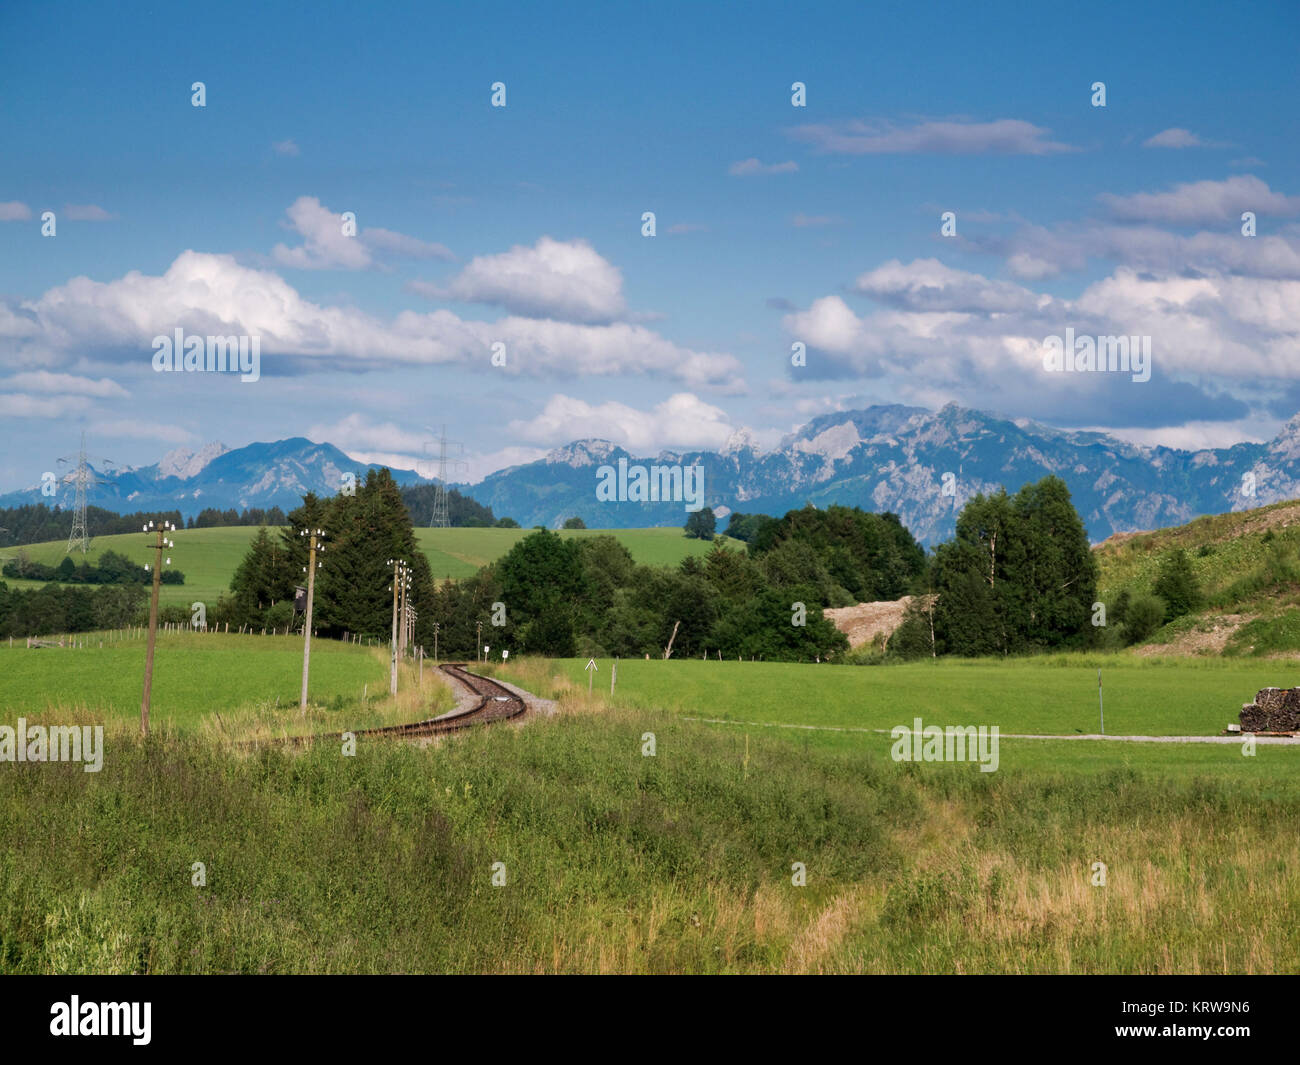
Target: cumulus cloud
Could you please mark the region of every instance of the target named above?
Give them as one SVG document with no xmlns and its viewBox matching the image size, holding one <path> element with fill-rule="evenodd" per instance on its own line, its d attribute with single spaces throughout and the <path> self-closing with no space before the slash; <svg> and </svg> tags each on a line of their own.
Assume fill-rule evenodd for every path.
<svg viewBox="0 0 1300 1065">
<path fill-rule="evenodd" d="M 558 241 L 543 235 L 533 247 L 518 245 L 503 253 L 475 257 L 450 283 L 440 286 L 421 281 L 410 287 L 432 297 L 499 306 L 524 316 L 583 323 L 612 322 L 626 314 L 621 272 L 584 240 Z"/>
<path fill-rule="evenodd" d="M 26 221 L 32 217 L 31 209 L 25 204 L 18 201 L 10 201 L 8 202 L 0 202 L 0 222 L 17 221 Z"/>
<path fill-rule="evenodd" d="M 751 157 L 731 164 L 728 169 L 729 175 L 738 177 L 768 175 L 797 172 L 799 168 L 797 163 L 793 161 L 770 164 L 764 164 L 759 159 Z"/>
<path fill-rule="evenodd" d="M 874 154 L 1015 154 L 1042 155 L 1074 150 L 1069 145 L 1045 139 L 1049 130 L 1021 120 L 1003 119 L 989 122 L 941 121 L 924 121 L 905 128 L 885 120 L 852 120 L 836 123 L 808 124 L 787 130 L 789 136 L 824 153 L 859 155 Z"/>
<path fill-rule="evenodd" d="M 634 374 L 678 380 L 692 388 L 711 387 L 733 392 L 743 390 L 741 363 L 732 355 L 687 349 L 641 325 L 623 322 L 595 325 L 511 316 L 492 322 L 465 320 L 444 309 L 425 314 L 405 310 L 388 321 L 349 307 L 323 306 L 306 300 L 278 274 L 241 265 L 233 257 L 186 251 L 159 277 L 134 271 L 107 284 L 79 276 L 10 312 L 0 303 L 0 353 L 10 366 L 48 365 L 51 358 L 120 358 L 122 350 L 138 352 L 140 368 L 147 367 L 154 336 L 171 335 L 177 327 L 198 335 L 244 335 L 260 337 L 264 372 L 300 370 L 318 364 L 354 370 L 444 364 L 489 366 L 494 342 L 506 343 L 507 364 L 491 371 L 510 375 L 553 376 Z"/>
<path fill-rule="evenodd" d="M 1243 238 L 1237 228 L 1184 235 L 1146 224 L 1124 225 L 1096 223 L 1071 224 L 1048 228 L 1030 224 L 1007 236 L 984 234 L 965 240 L 967 246 L 1006 257 L 1008 270 L 1019 279 L 1033 281 L 1056 276 L 1064 272 L 1083 270 L 1091 259 L 1108 259 L 1136 269 L 1176 273 L 1231 273 L 1255 277 L 1300 278 L 1300 233 L 1285 228 L 1274 234 Z"/>
<path fill-rule="evenodd" d="M 512 421 L 507 428 L 516 438 L 535 443 L 555 446 L 582 438 L 596 438 L 609 440 L 636 454 L 651 455 L 668 448 L 679 449 L 698 448 L 716 450 L 725 445 L 735 428 L 726 412 L 691 393 L 675 394 L 646 411 L 615 401 L 592 404 L 580 399 L 558 394 L 549 399 L 541 413 L 532 419 Z"/>
<path fill-rule="evenodd" d="M 303 237 L 303 244 L 293 247 L 280 243 L 272 250 L 272 258 L 277 264 L 296 269 L 317 270 L 338 269 L 365 270 L 380 266 L 376 252 L 411 258 L 455 259 L 453 254 L 442 244 L 428 242 L 380 228 L 360 228 L 355 236 L 344 236 L 342 214 L 326 207 L 315 197 L 301 196 L 287 209 L 285 226 Z"/>
<path fill-rule="evenodd" d="M 1097 197 L 1117 220 L 1189 225 L 1239 221 L 1241 213 L 1248 210 L 1263 214 L 1288 216 L 1300 213 L 1300 198 L 1273 192 L 1266 183 L 1251 175 L 1238 175 L 1219 181 L 1209 180 L 1175 185 L 1172 189 L 1158 193 L 1140 193 L 1127 196 L 1105 193 Z"/>
<path fill-rule="evenodd" d="M 1103 420 L 1136 426 L 1245 416 L 1243 403 L 1200 382 L 1249 384 L 1300 380 L 1300 281 L 1215 274 L 1187 276 L 1119 268 L 1110 276 L 1088 286 L 1077 299 L 1066 300 L 958 271 L 949 271 L 925 260 L 908 264 L 889 263 L 864 275 L 858 288 L 887 297 L 888 308 L 860 316 L 838 295 L 824 296 L 782 320 L 789 338 L 808 344 L 808 366 L 798 373 L 807 380 L 885 378 L 896 394 L 912 402 L 929 402 L 937 384 L 960 389 L 962 402 L 1028 412 L 1038 417 Z M 1043 372 L 1043 338 L 1062 335 L 1068 326 L 1078 335 L 1135 335 L 1152 337 L 1152 381 L 1137 386 L 1125 374 L 1050 374 Z"/>
<path fill-rule="evenodd" d="M 920 311 L 1022 311 L 1042 306 L 1047 299 L 1013 283 L 991 280 L 981 275 L 953 269 L 932 258 L 904 264 L 895 259 L 859 276 L 852 286 L 854 291 L 892 306 Z"/>
<path fill-rule="evenodd" d="M 387 466 L 394 469 L 413 470 L 425 479 L 434 479 L 438 473 L 437 443 L 431 430 L 412 430 L 390 421 L 374 422 L 361 414 L 354 413 L 332 422 L 314 424 L 305 433 L 312 440 L 334 444 L 357 462 Z M 545 457 L 546 449 L 527 446 L 512 446 L 488 453 L 471 452 L 457 458 L 456 470 L 447 472 L 449 481 L 476 483 L 489 474 L 506 467 L 532 462 Z"/>
</svg>

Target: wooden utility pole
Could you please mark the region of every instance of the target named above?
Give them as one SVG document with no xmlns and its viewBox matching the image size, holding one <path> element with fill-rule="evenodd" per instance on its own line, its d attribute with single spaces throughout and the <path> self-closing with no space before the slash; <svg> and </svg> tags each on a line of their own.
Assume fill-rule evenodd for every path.
<svg viewBox="0 0 1300 1065">
<path fill-rule="evenodd" d="M 399 596 L 405 570 L 405 563 L 399 559 L 389 559 L 387 564 L 393 566 L 393 603 L 391 649 L 390 690 L 390 694 L 395 696 L 397 692 L 398 658 L 398 624 Z"/>
<path fill-rule="evenodd" d="M 304 631 L 304 650 L 300 704 L 300 709 L 305 709 L 307 703 L 310 653 L 314 596 L 314 581 L 317 565 L 316 558 L 318 550 L 324 552 L 324 544 L 319 542 L 325 535 L 323 530 L 317 529 L 312 531 L 302 530 L 299 536 L 309 536 L 309 560 L 306 568 L 308 579 Z"/>
<path fill-rule="evenodd" d="M 164 521 L 156 530 L 155 548 L 155 560 L 153 566 L 151 599 L 141 713 L 141 735 L 147 737 L 149 729 L 149 719 L 158 616 L 160 581 L 164 547 L 174 547 L 174 542 L 165 537 L 165 532 L 174 531 L 175 527 L 172 523 Z M 151 521 L 141 529 L 146 533 L 153 528 L 155 522 Z"/>
<path fill-rule="evenodd" d="M 409 621 L 409 605 L 407 597 L 408 583 L 404 576 L 401 585 L 399 612 L 400 619 L 398 645 L 398 658 L 404 658 L 408 641 Z"/>
<path fill-rule="evenodd" d="M 435 622 L 433 625 L 434 641 L 435 646 L 434 661 L 435 668 L 437 667 L 438 659 L 438 642 L 440 627 L 440 623 Z"/>
<path fill-rule="evenodd" d="M 476 661 L 482 661 L 482 642 L 481 637 L 482 621 L 480 620 L 476 622 Z"/>
</svg>

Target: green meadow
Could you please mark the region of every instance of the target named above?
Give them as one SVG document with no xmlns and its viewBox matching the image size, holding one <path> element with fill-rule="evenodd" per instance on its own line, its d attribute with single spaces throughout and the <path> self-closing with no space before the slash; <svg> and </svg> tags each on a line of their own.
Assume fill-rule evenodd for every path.
<svg viewBox="0 0 1300 1065">
<path fill-rule="evenodd" d="M 434 577 L 459 579 L 470 576 L 479 568 L 507 554 L 532 529 L 462 528 L 433 529 L 416 528 L 417 541 L 429 560 Z M 585 530 L 561 530 L 560 535 L 567 538 L 584 538 L 610 534 L 626 547 L 637 563 L 658 566 L 674 566 L 687 556 L 702 557 L 712 549 L 713 543 L 686 537 L 680 528 L 645 528 L 641 529 Z M 724 537 L 717 539 L 732 549 L 745 550 L 743 542 Z"/>
<path fill-rule="evenodd" d="M 160 590 L 160 602 L 186 605 L 199 600 L 210 604 L 229 589 L 230 581 L 257 530 L 255 526 L 178 530 L 173 537 L 177 547 L 169 552 L 173 567 L 186 574 L 184 586 L 163 585 Z M 469 577 L 481 567 L 501 557 L 531 530 L 523 529 L 471 528 L 415 529 L 417 540 L 428 558 L 435 579 Z M 625 545 L 638 563 L 657 566 L 676 565 L 686 556 L 705 556 L 713 544 L 685 536 L 681 529 L 668 528 L 604 530 L 566 530 L 560 534 L 566 537 L 614 536 Z M 113 550 L 141 564 L 152 562 L 153 552 L 145 533 L 95 537 L 85 559 L 94 563 L 103 550 Z M 65 540 L 3 549 L 0 558 L 16 557 L 22 551 L 35 561 L 56 566 L 66 554 Z M 14 588 L 40 588 L 41 582 L 5 578 L 5 583 Z M 729 548 L 744 550 L 743 542 L 718 537 Z"/>
<path fill-rule="evenodd" d="M 297 709 L 300 694 L 303 647 L 302 636 L 272 636 L 179 632 L 161 632 L 157 639 L 151 715 L 153 721 L 192 731 L 208 715 L 256 705 Z M 0 644 L 0 707 L 10 716 L 65 709 L 104 714 L 108 718 L 139 716 L 146 642 L 143 637 L 119 639 L 119 632 L 76 635 L 77 647 L 28 649 L 23 640 Z M 366 690 L 387 693 L 388 669 L 372 648 L 317 639 L 313 650 L 310 688 L 313 699 L 326 705 L 348 701 L 359 705 Z"/>
<path fill-rule="evenodd" d="M 1108 732 L 1215 733 L 1256 686 L 1285 681 L 1258 662 L 1079 657 L 869 667 L 624 659 L 612 703 L 607 659 L 588 698 L 584 661 L 535 659 L 485 667 L 559 703 L 557 715 L 450 736 L 426 746 L 364 737 L 351 757 L 334 741 L 254 748 L 233 741 L 285 732 L 340 730 L 443 712 L 452 696 L 434 675 L 404 665 L 398 701 L 387 697 L 386 649 L 315 642 L 309 714 L 296 708 L 302 646 L 297 638 L 183 633 L 159 638 L 151 738 L 136 734 L 143 641 L 86 640 L 85 649 L 0 647 L 0 725 L 17 718 L 107 725 L 102 771 L 58 763 L 0 763 L 0 973 L 589 972 L 1134 972 L 1290 972 L 1300 963 L 1300 750 L 1261 745 L 1249 758 L 1237 746 L 1002 739 L 999 768 L 892 761 L 889 735 L 863 730 L 912 723 L 970 723 L 1065 736 L 1094 729 L 1096 666 L 1106 681 Z M 193 862 L 204 862 L 206 884 L 191 884 Z M 1106 865 L 1107 885 L 1094 885 L 1096 862 Z"/>
<path fill-rule="evenodd" d="M 1000 731 L 1000 772 L 1016 769 L 1096 775 L 1118 770 L 1144 771 L 1160 778 L 1225 780 L 1300 800 L 1300 746 L 1257 744 L 1254 756 L 1244 756 L 1240 744 L 1017 739 L 1014 734 L 1068 737 L 1100 733 L 1096 670 L 1102 671 L 1106 734 L 1113 736 L 1217 736 L 1260 687 L 1290 684 L 1284 665 L 1216 659 L 1147 659 L 1118 655 L 1065 655 L 997 662 L 944 660 L 875 667 L 684 660 L 620 660 L 615 697 L 609 695 L 611 660 L 599 660 L 589 704 L 618 712 L 621 708 L 662 709 L 719 730 L 740 743 L 759 739 L 848 754 L 862 752 L 888 759 L 894 742 L 887 731 L 899 725 L 997 725 Z M 526 660 L 492 667 L 497 675 L 549 697 L 589 700 L 586 660 Z M 902 769 L 931 773 L 935 767 L 926 765 Z"/>
<path fill-rule="evenodd" d="M 177 546 L 167 550 L 165 557 L 171 557 L 171 568 L 180 570 L 186 576 L 184 585 L 161 585 L 160 602 L 164 604 L 181 604 L 187 607 L 194 602 L 215 603 L 218 597 L 228 591 L 230 581 L 257 530 L 252 527 L 227 527 L 176 531 L 171 537 Z M 142 532 L 93 538 L 85 559 L 93 564 L 104 550 L 112 550 L 140 564 L 153 563 L 152 537 Z M 0 554 L 4 558 L 16 557 L 22 551 L 35 561 L 50 565 L 58 565 L 66 555 L 66 540 L 3 549 Z M 14 588 L 39 588 L 45 585 L 41 582 L 4 578 L 5 583 Z M 77 551 L 72 557 L 79 563 L 83 556 Z"/>
<path fill-rule="evenodd" d="M 743 721 L 887 730 L 921 716 L 926 723 L 998 726 L 1003 733 L 1063 735 L 1099 733 L 1098 669 L 1102 676 L 1106 733 L 1117 735 L 1216 735 L 1236 719 L 1241 706 L 1265 686 L 1290 686 L 1293 674 L 1286 663 L 1204 659 L 1145 659 L 1119 654 L 1012 659 L 1005 661 L 941 659 L 875 667 L 726 661 L 631 659 L 619 661 L 615 705 L 668 709 L 697 716 Z M 551 662 L 554 672 L 575 689 L 587 691 L 586 659 Z M 594 690 L 608 700 L 611 659 L 598 660 Z M 555 683 L 534 667 L 527 678 L 547 688 Z M 512 662 L 508 673 L 525 670 Z"/>
</svg>

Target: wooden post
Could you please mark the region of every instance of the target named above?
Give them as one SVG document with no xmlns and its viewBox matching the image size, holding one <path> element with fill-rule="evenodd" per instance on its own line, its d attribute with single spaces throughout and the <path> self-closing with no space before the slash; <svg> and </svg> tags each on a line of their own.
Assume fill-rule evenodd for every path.
<svg viewBox="0 0 1300 1065">
<path fill-rule="evenodd" d="M 671 654 L 673 644 L 680 624 L 680 620 L 675 621 L 673 630 L 663 656 L 667 661 Z"/>
<path fill-rule="evenodd" d="M 318 544 L 318 535 L 323 535 L 323 529 L 310 532 L 307 598 L 305 612 L 304 635 L 304 650 L 300 704 L 300 709 L 305 709 L 307 702 L 314 591 L 314 582 Z"/>
<path fill-rule="evenodd" d="M 164 535 L 169 523 L 164 522 L 156 531 L 154 567 L 152 577 L 152 587 L 147 648 L 141 711 L 141 735 L 148 736 L 149 720 L 157 628 L 162 554 L 165 544 Z"/>
</svg>

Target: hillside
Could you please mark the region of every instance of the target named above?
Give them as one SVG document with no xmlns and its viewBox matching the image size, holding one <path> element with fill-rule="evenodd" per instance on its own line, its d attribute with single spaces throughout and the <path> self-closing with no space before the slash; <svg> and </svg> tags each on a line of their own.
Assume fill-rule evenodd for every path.
<svg viewBox="0 0 1300 1065">
<path fill-rule="evenodd" d="M 1177 548 L 1185 549 L 1203 594 L 1202 610 L 1164 626 L 1138 653 L 1149 654 L 1177 653 L 1247 655 L 1300 652 L 1300 502 L 1290 500 L 1246 511 L 1202 517 L 1183 526 L 1112 537 L 1094 550 L 1101 567 L 1099 595 L 1109 605 L 1125 588 L 1133 595 L 1150 593 L 1164 552 Z"/>
<path fill-rule="evenodd" d="M 257 531 L 255 527 L 238 527 L 179 530 L 174 534 L 176 549 L 170 552 L 172 567 L 181 570 L 187 579 L 184 585 L 164 585 L 159 593 L 161 603 L 213 602 L 229 588 L 230 580 Z M 470 528 L 416 529 L 415 534 L 436 579 L 468 577 L 482 566 L 503 556 L 531 529 Z M 703 556 L 712 548 L 712 543 L 688 538 L 677 528 L 605 530 L 566 530 L 560 534 L 566 537 L 589 537 L 609 533 L 625 545 L 637 563 L 657 566 L 675 565 L 688 555 Z M 93 564 L 104 550 L 116 551 L 141 564 L 152 561 L 152 551 L 143 533 L 95 537 L 86 559 Z M 25 552 L 30 559 L 56 566 L 66 554 L 65 540 L 3 550 L 0 561 Z M 4 579 L 11 588 L 40 588 L 41 582 Z M 722 537 L 718 539 L 731 549 L 745 550 L 742 542 Z"/>
</svg>

